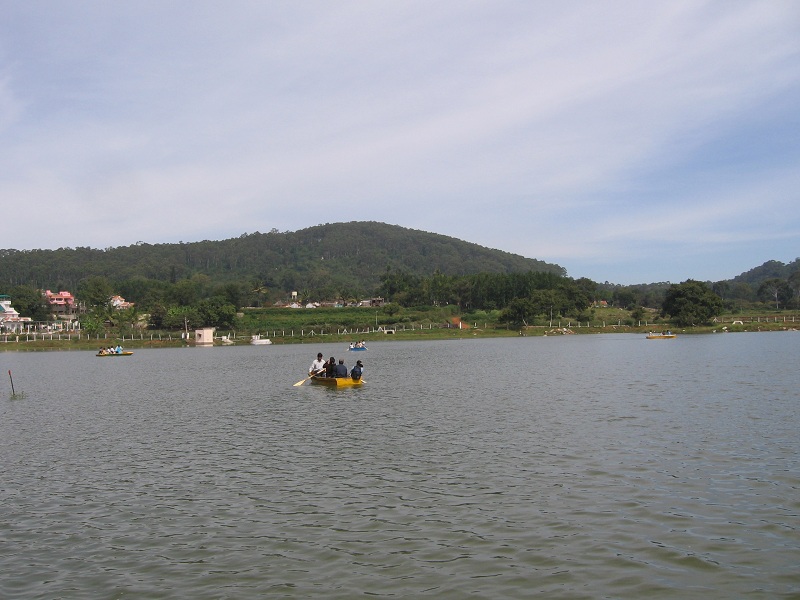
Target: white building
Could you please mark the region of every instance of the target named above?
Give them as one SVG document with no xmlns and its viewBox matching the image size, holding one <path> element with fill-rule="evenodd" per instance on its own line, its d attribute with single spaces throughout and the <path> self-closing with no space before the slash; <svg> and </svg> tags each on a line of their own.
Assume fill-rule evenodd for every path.
<svg viewBox="0 0 800 600">
<path fill-rule="evenodd" d="M 21 332 L 25 324 L 28 324 L 32 322 L 29 317 L 21 317 L 16 309 L 12 308 L 10 296 L 4 295 L 0 295 L 0 330 L 7 332 Z"/>
</svg>

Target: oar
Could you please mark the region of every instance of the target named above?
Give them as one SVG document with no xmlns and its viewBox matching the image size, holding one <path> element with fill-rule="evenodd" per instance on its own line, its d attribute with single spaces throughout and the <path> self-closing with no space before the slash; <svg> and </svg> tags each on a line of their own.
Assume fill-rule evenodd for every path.
<svg viewBox="0 0 800 600">
<path fill-rule="evenodd" d="M 306 378 L 292 385 L 295 387 L 303 385 L 304 383 L 320 373 L 322 371 L 320 371 L 310 375 Z"/>
</svg>

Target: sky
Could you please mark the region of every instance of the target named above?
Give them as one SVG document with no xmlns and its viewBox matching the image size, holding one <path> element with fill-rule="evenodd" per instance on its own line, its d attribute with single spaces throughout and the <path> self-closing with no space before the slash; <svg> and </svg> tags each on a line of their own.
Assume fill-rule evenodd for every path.
<svg viewBox="0 0 800 600">
<path fill-rule="evenodd" d="M 227 239 L 254 232 L 295 231 L 328 222 L 375 221 L 444 235 L 560 265 L 570 277 L 622 284 L 726 280 L 770 260 L 789 262 L 800 256 L 800 3 L 795 0 L 643 1 L 313 0 L 142 0 L 137 2 L 0 0 L 0 200 L 4 216 L 0 249 L 96 248 Z"/>
</svg>

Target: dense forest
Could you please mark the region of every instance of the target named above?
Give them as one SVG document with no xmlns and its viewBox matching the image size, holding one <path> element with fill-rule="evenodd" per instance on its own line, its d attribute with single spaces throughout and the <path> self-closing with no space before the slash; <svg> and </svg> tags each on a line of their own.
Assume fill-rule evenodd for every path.
<svg viewBox="0 0 800 600">
<path fill-rule="evenodd" d="M 462 241 L 451 237 L 374 222 L 352 222 L 321 225 L 294 232 L 251 233 L 227 240 L 153 245 L 143 243 L 101 250 L 84 247 L 26 251 L 0 250 L 0 286 L 28 285 L 42 289 L 77 289 L 80 282 L 94 276 L 106 277 L 115 282 L 138 279 L 172 283 L 198 275 L 206 276 L 214 284 L 248 281 L 254 287 L 283 293 L 308 289 L 318 295 L 332 297 L 347 289 L 349 294 L 362 295 L 371 293 L 387 270 L 401 270 L 420 277 L 437 271 L 451 275 L 539 271 L 565 275 L 565 270 L 559 266 Z"/>
<path fill-rule="evenodd" d="M 710 282 L 656 283 L 626 286 L 569 278 L 560 266 L 480 246 L 440 235 L 370 221 L 321 225 L 292 233 L 254 233 L 223 241 L 151 245 L 145 244 L 101 250 L 86 248 L 22 251 L 0 249 L 0 294 L 10 295 L 18 312 L 40 322 L 49 319 L 40 291 L 44 289 L 73 291 L 85 310 L 80 318 L 85 329 L 96 330 L 114 323 L 141 326 L 143 317 L 148 327 L 160 329 L 207 326 L 232 327 L 240 309 L 266 307 L 286 302 L 295 291 L 300 302 L 327 302 L 344 306 L 378 295 L 388 303 L 387 311 L 424 306 L 452 306 L 465 313 L 479 311 L 492 312 L 500 322 L 525 323 L 544 316 L 586 318 L 595 306 L 614 306 L 630 311 L 633 319 L 655 312 L 677 323 L 689 324 L 705 321 L 722 311 L 741 310 L 755 305 L 773 309 L 800 308 L 800 258 L 788 264 L 772 260 L 729 281 Z M 127 311 L 112 311 L 108 299 L 117 293 L 135 305 Z"/>
</svg>

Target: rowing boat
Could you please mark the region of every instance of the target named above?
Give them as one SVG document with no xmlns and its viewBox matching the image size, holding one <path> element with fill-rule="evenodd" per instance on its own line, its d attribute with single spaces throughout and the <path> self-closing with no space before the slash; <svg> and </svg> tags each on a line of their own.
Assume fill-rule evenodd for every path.
<svg viewBox="0 0 800 600">
<path fill-rule="evenodd" d="M 647 335 L 647 339 L 669 339 L 676 338 L 676 334 L 668 333 L 651 333 Z"/>
<path fill-rule="evenodd" d="M 112 357 L 129 356 L 133 354 L 133 352 L 131 351 L 126 351 L 119 353 L 113 352 L 115 353 L 97 353 L 96 356 L 99 357 Z"/>
<path fill-rule="evenodd" d="M 341 377 L 337 378 L 333 377 L 330 378 L 326 377 L 319 377 L 315 376 L 310 378 L 310 382 L 313 384 L 324 385 L 331 387 L 351 387 L 360 386 L 364 383 L 362 379 L 355 380 L 350 377 Z"/>
</svg>

